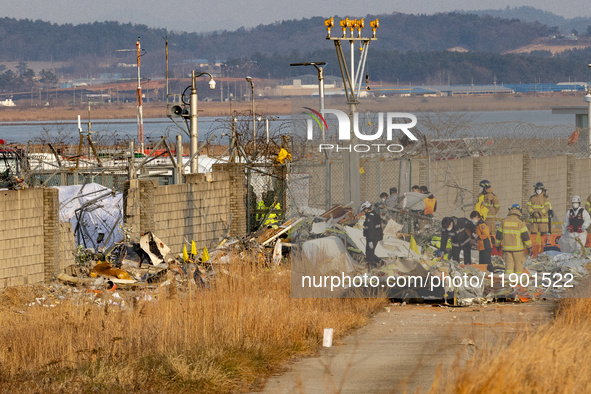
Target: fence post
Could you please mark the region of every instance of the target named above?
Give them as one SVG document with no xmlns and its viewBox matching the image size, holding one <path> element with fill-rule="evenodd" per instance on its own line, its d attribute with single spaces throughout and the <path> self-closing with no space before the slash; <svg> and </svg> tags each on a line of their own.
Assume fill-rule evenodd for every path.
<svg viewBox="0 0 591 394">
<path fill-rule="evenodd" d="M 521 204 L 523 213 L 522 216 L 522 221 L 527 222 L 529 218 L 529 214 L 527 209 L 526 209 L 532 185 L 531 174 L 531 158 L 529 153 L 523 153 L 522 156 L 522 200 Z"/>
<path fill-rule="evenodd" d="M 483 177 L 483 161 L 482 157 L 473 157 L 473 191 L 474 199 L 477 199 L 480 193 L 480 188 L 479 184 Z"/>
<path fill-rule="evenodd" d="M 575 194 L 575 190 L 576 176 L 575 172 L 576 168 L 576 158 L 572 155 L 567 155 L 567 172 L 566 176 L 567 180 L 567 185 L 566 206 L 567 208 L 571 206 L 571 199 Z M 580 197 L 584 200 L 585 198 L 584 196 Z"/>
</svg>

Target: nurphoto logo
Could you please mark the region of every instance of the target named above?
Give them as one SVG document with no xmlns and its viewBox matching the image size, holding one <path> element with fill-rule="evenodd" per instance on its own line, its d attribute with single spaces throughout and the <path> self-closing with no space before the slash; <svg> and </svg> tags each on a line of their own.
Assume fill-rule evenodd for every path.
<svg viewBox="0 0 591 394">
<path fill-rule="evenodd" d="M 408 113 L 389 112 L 385 114 L 381 112 L 377 114 L 378 120 L 378 127 L 374 134 L 361 134 L 359 127 L 359 113 L 355 112 L 353 118 L 353 133 L 359 140 L 366 141 L 374 141 L 382 138 L 385 128 L 387 141 L 392 141 L 393 137 L 393 131 L 400 130 L 409 140 L 416 141 L 417 139 L 409 129 L 413 128 L 417 123 L 417 119 L 415 115 Z M 338 121 L 338 141 L 347 141 L 351 140 L 351 125 L 349 116 L 345 112 L 334 109 L 324 109 L 321 113 L 305 106 L 304 108 L 311 112 L 304 112 L 312 118 L 307 120 L 307 140 L 314 140 L 314 119 L 321 131 L 323 127 L 328 131 L 328 126 L 325 117 L 326 114 L 330 114 L 335 115 Z M 379 152 L 384 150 L 394 153 L 403 151 L 403 146 L 399 144 L 389 144 L 377 143 L 369 144 L 339 145 L 324 143 L 319 144 L 319 151 L 325 150 L 365 152 L 372 150 Z M 410 119 L 410 123 L 397 123 L 402 119 Z M 386 126 L 384 127 L 384 118 Z"/>
</svg>

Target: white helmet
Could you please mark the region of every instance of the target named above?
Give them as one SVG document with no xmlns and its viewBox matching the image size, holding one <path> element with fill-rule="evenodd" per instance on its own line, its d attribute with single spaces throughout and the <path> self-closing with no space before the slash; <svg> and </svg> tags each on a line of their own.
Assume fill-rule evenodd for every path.
<svg viewBox="0 0 591 394">
<path fill-rule="evenodd" d="M 365 210 L 363 209 L 371 208 L 371 203 L 368 201 L 364 201 L 360 206 L 360 210 Z"/>
<path fill-rule="evenodd" d="M 571 200 L 571 203 L 576 203 L 574 202 L 581 203 L 581 198 L 578 196 L 573 196 Z"/>
</svg>

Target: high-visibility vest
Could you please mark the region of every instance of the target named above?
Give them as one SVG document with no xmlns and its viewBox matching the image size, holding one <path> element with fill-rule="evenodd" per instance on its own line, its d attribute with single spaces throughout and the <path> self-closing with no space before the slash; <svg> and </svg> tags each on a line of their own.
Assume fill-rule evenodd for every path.
<svg viewBox="0 0 591 394">
<path fill-rule="evenodd" d="M 430 214 L 434 214 L 435 210 L 436 200 L 436 198 L 432 197 L 434 198 L 426 198 L 424 201 L 425 208 L 424 210 L 424 214 L 426 215 Z"/>
</svg>

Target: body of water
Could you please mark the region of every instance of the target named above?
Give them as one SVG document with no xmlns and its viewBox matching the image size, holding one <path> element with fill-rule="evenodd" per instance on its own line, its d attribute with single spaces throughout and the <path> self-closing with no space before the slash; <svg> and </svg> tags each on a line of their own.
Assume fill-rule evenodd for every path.
<svg viewBox="0 0 591 394">
<path fill-rule="evenodd" d="M 47 133 L 53 136 L 64 136 L 64 138 L 78 138 L 77 121 L 65 120 L 58 121 L 0 122 L 0 139 L 4 139 L 9 143 L 24 143 L 37 140 Z M 553 115 L 550 110 L 529 111 L 509 111 L 469 112 L 467 116 L 474 123 L 505 122 L 517 121 L 526 122 L 541 126 L 564 125 L 575 125 L 574 115 Z M 137 138 L 137 125 L 135 119 L 106 120 L 98 119 L 92 121 L 91 130 L 96 133 L 94 140 L 102 134 L 113 135 L 125 140 L 132 138 Z M 161 135 L 183 135 L 183 140 L 189 142 L 189 137 L 167 117 L 159 119 L 145 119 L 144 124 L 145 143 L 159 140 Z M 223 129 L 223 121 L 228 118 L 199 117 L 198 126 L 199 141 L 205 140 L 213 132 L 219 142 L 228 143 L 228 137 L 222 137 L 220 133 L 229 131 Z M 283 120 L 287 120 L 290 116 L 277 116 L 278 122 L 270 122 L 272 128 Z M 88 128 L 83 119 L 82 124 L 82 131 L 86 132 Z"/>
</svg>

